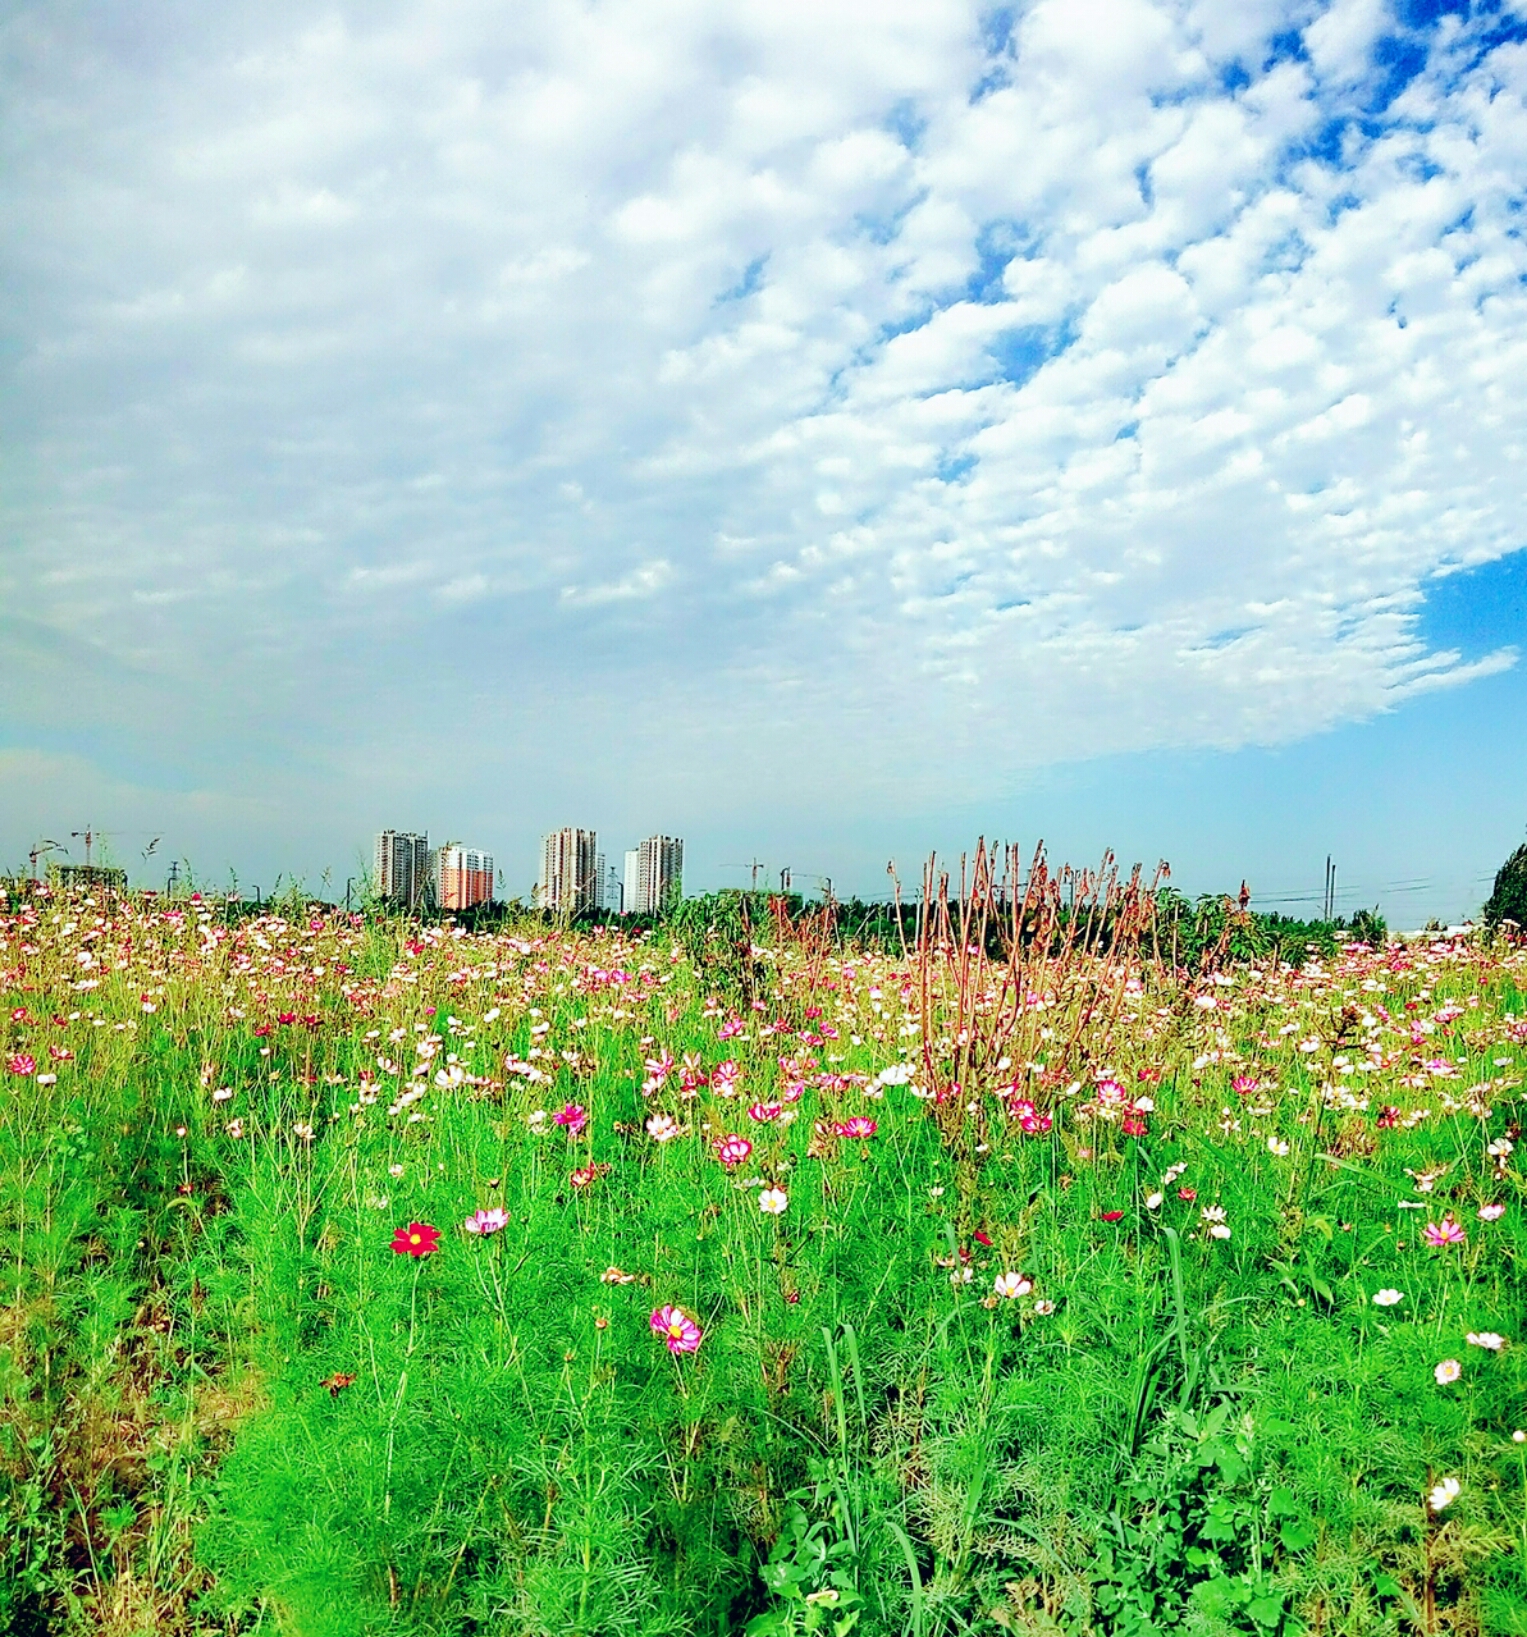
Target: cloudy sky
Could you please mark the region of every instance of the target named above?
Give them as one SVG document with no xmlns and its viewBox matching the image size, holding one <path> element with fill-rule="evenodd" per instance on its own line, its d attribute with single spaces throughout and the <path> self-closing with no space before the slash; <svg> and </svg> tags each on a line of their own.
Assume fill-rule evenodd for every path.
<svg viewBox="0 0 1527 1637">
<path fill-rule="evenodd" d="M 595 824 L 612 852 L 659 828 L 687 837 L 691 887 L 725 883 L 754 857 L 878 892 L 886 862 L 986 835 L 1171 860 L 1180 885 L 1318 893 L 1326 851 L 1339 853 L 1345 890 L 1407 916 L 1462 912 L 1527 823 L 1527 698 L 1518 669 L 1527 528 L 1527 8 L 1523 0 L 1048 0 L 995 10 L 949 0 L 544 0 L 235 7 L 55 0 L 6 8 L 0 51 L 0 862 L 92 821 L 130 863 L 153 836 L 212 878 L 356 872 L 380 823 L 492 847 L 513 891 L 532 881 L 541 828 Z"/>
</svg>

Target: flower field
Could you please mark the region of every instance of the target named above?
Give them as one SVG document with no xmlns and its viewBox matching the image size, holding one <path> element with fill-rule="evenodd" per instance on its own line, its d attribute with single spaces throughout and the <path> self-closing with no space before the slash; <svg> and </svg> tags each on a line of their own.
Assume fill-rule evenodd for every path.
<svg viewBox="0 0 1527 1637">
<path fill-rule="evenodd" d="M 1063 907 L 1051 881 L 1017 904 L 978 878 L 895 950 L 853 948 L 821 917 L 762 916 L 744 940 L 529 924 L 487 934 L 302 908 L 247 916 L 211 900 L 11 899 L 0 929 L 0 1629 L 20 1633 L 522 1634 L 711 1633 L 1527 1633 L 1527 1252 L 1519 1127 L 1527 1051 L 1527 950 L 1459 941 L 1357 946 L 1303 964 L 1174 963 L 1140 936 L 1150 895 L 1110 885 L 1091 920 Z"/>
</svg>

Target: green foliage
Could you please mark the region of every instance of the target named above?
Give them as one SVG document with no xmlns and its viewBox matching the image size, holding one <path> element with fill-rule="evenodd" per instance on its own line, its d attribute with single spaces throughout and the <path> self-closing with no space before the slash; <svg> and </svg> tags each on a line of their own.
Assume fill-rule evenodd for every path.
<svg viewBox="0 0 1527 1637">
<path fill-rule="evenodd" d="M 1521 1422 L 1527 1393 L 1521 1169 L 1507 1139 L 1526 1055 L 1522 950 L 1330 946 L 1300 972 L 1245 965 L 1207 905 L 1197 961 L 1141 963 L 1118 1025 L 1071 1091 L 1044 1071 L 1091 1001 L 1040 1008 L 1020 1072 L 1054 1124 L 1028 1135 L 986 1087 L 967 1088 L 968 1123 L 950 1137 L 922 1096 L 923 1054 L 947 1051 L 948 1019 L 918 1017 L 919 987 L 902 956 L 787 942 L 735 895 L 643 939 L 524 923 L 474 934 L 292 910 L 229 922 L 216 910 L 20 906 L 0 934 L 0 1630 L 331 1637 L 732 1632 L 932 1637 L 1002 1629 L 1069 1633 L 1387 1634 L 1428 1608 L 1439 1629 L 1510 1630 L 1527 1598 Z M 698 1350 L 670 1355 L 650 1323 L 661 1304 L 679 1304 L 703 1330 Z M 1107 1113 L 1098 1079 L 1153 1101 L 1137 1136 Z M 420 1260 L 390 1249 L 395 1228 L 413 1221 L 440 1228 L 439 1249 Z M 1429 1250 L 1419 1228 L 1449 1214 L 1468 1231 L 1463 1245 Z M 1424 1497 L 1443 1475 L 1460 1479 L 1458 1499 L 1431 1513 Z M 729 1170 L 715 1143 L 736 1131 L 754 1147 Z M 510 1222 L 486 1237 L 460 1224 L 490 1206 Z M 789 1196 L 780 1216 L 759 1209 L 765 1181 Z M 872 1137 L 837 1136 L 851 1115 L 878 1121 Z M 660 1143 L 646 1127 L 661 1112 L 679 1131 Z M 1505 1333 L 1500 1353 L 1466 1338 Z"/>
<path fill-rule="evenodd" d="M 1483 909 L 1483 919 L 1492 930 L 1508 920 L 1519 930 L 1527 930 L 1527 842 L 1515 850 L 1501 866 L 1495 877 L 1491 894 Z"/>
</svg>

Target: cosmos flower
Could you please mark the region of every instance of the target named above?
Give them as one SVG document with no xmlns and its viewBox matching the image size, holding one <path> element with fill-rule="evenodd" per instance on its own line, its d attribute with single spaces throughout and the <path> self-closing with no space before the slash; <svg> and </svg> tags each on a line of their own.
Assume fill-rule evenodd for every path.
<svg viewBox="0 0 1527 1637">
<path fill-rule="evenodd" d="M 1460 1361 L 1453 1359 L 1448 1359 L 1438 1363 L 1434 1370 L 1434 1378 L 1439 1385 L 1446 1385 L 1456 1382 L 1462 1374 L 1462 1367 Z"/>
<path fill-rule="evenodd" d="M 777 1187 L 769 1187 L 761 1191 L 757 1202 L 762 1213 L 778 1216 L 784 1212 L 788 1204 L 788 1195 L 784 1189 Z"/>
<path fill-rule="evenodd" d="M 570 1103 L 553 1116 L 554 1123 L 565 1127 L 571 1137 L 578 1137 L 588 1124 L 588 1112 L 582 1105 Z"/>
<path fill-rule="evenodd" d="M 704 1335 L 700 1326 L 680 1308 L 666 1304 L 654 1310 L 649 1321 L 653 1333 L 663 1339 L 671 1354 L 696 1352 Z"/>
<path fill-rule="evenodd" d="M 863 1116 L 857 1116 L 834 1125 L 835 1132 L 840 1138 L 866 1140 L 874 1136 L 878 1129 L 877 1121 Z"/>
<path fill-rule="evenodd" d="M 735 1133 L 726 1135 L 714 1145 L 717 1157 L 727 1169 L 731 1169 L 747 1160 L 753 1150 L 753 1145 L 749 1139 Z"/>
<path fill-rule="evenodd" d="M 664 1143 L 680 1135 L 681 1129 L 675 1119 L 668 1115 L 659 1113 L 649 1118 L 646 1123 L 646 1131 L 657 1143 Z"/>
<path fill-rule="evenodd" d="M 405 1227 L 397 1227 L 390 1247 L 394 1253 L 407 1255 L 416 1258 L 422 1258 L 434 1253 L 438 1246 L 439 1230 L 432 1225 L 412 1221 Z"/>
<path fill-rule="evenodd" d="M 1466 1240 L 1466 1232 L 1449 1214 L 1439 1223 L 1428 1223 L 1423 1230 L 1422 1236 L 1427 1245 L 1437 1248 L 1464 1244 Z"/>
<path fill-rule="evenodd" d="M 1461 1491 L 1461 1484 L 1459 1479 L 1450 1476 L 1443 1479 L 1428 1494 L 1428 1503 L 1433 1513 L 1440 1513 L 1457 1498 Z"/>
<path fill-rule="evenodd" d="M 1051 1316 L 1056 1310 L 1056 1305 L 1054 1301 L 1047 1299 L 1040 1299 L 1035 1302 L 1033 1310 L 1037 1316 Z"/>
<path fill-rule="evenodd" d="M 1371 1298 L 1374 1304 L 1384 1308 L 1388 1308 L 1396 1305 L 1403 1300 L 1403 1293 L 1397 1289 L 1386 1288 L 1378 1291 Z"/>
<path fill-rule="evenodd" d="M 765 1123 L 777 1120 L 782 1112 L 782 1105 L 775 1103 L 768 1103 L 756 1102 L 749 1106 L 748 1111 L 750 1118 L 757 1122 Z"/>
<path fill-rule="evenodd" d="M 1499 1203 L 1489 1203 L 1480 1207 L 1477 1213 L 1479 1219 L 1485 1221 L 1496 1221 L 1504 1214 L 1505 1206 Z"/>
<path fill-rule="evenodd" d="M 509 1218 L 507 1211 L 501 1207 L 496 1206 L 488 1208 L 480 1208 L 464 1221 L 463 1226 L 466 1232 L 476 1235 L 487 1236 L 500 1231 L 508 1224 Z"/>
<path fill-rule="evenodd" d="M 1505 1347 L 1505 1338 L 1498 1333 L 1488 1332 L 1469 1332 L 1466 1337 L 1467 1343 L 1493 1352 L 1500 1352 Z"/>
<path fill-rule="evenodd" d="M 1009 1271 L 998 1275 L 994 1282 L 994 1289 L 997 1296 L 1011 1300 L 1028 1294 L 1033 1290 L 1032 1281 L 1020 1272 Z"/>
</svg>

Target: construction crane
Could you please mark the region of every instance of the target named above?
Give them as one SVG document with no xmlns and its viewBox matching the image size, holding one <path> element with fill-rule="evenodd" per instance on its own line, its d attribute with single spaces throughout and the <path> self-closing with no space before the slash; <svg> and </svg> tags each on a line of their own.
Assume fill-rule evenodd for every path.
<svg viewBox="0 0 1527 1637">
<path fill-rule="evenodd" d="M 749 864 L 725 864 L 718 867 L 724 870 L 751 870 L 751 890 L 756 892 L 758 884 L 759 871 L 766 869 L 765 863 L 756 858 Z"/>
<path fill-rule="evenodd" d="M 29 853 L 30 867 L 30 877 L 35 883 L 38 879 L 37 870 L 38 861 L 54 851 L 67 855 L 68 849 L 56 841 L 48 839 L 43 839 L 34 845 Z"/>
</svg>

